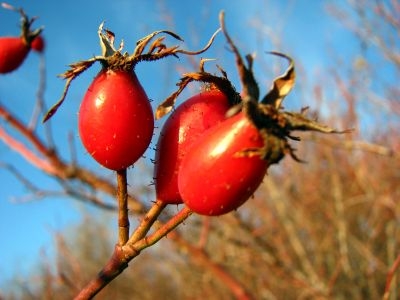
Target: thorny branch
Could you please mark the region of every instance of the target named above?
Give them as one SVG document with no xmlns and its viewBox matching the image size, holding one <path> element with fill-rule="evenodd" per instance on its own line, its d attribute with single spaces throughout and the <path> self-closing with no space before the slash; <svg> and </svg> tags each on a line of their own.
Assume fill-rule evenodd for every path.
<svg viewBox="0 0 400 300">
<path fill-rule="evenodd" d="M 6 108 L 0 104 L 0 118 L 4 120 L 8 125 L 22 135 L 27 140 L 28 144 L 23 143 L 7 132 L 4 126 L 0 126 L 0 139 L 13 150 L 20 154 L 25 160 L 46 174 L 57 179 L 61 183 L 77 180 L 93 190 L 101 191 L 109 195 L 115 195 L 116 187 L 108 180 L 87 169 L 77 165 L 75 162 L 69 163 L 61 159 L 55 148 L 49 146 L 33 131 L 25 124 L 21 121 Z M 129 205 L 130 212 L 142 214 L 145 209 L 144 205 L 134 196 L 128 195 Z M 97 197 L 91 197 L 87 198 L 85 194 L 70 191 L 66 190 L 66 193 L 74 195 L 78 199 L 84 199 L 97 205 L 99 204 Z M 109 207 L 107 204 L 103 203 L 105 206 Z"/>
<path fill-rule="evenodd" d="M 127 172 L 126 168 L 121 170 L 117 171 L 117 190 L 118 212 L 118 219 L 119 237 L 118 242 L 120 246 L 125 245 L 128 240 L 129 236 L 129 225 L 128 208 L 127 177 Z"/>
<path fill-rule="evenodd" d="M 128 242 L 131 244 L 136 242 L 141 239 L 145 237 L 145 236 L 149 231 L 151 227 L 157 219 L 163 210 L 166 206 L 166 203 L 162 202 L 163 201 L 157 200 L 153 205 L 146 214 L 141 222 L 138 226 L 134 233 L 130 237 Z"/>
<path fill-rule="evenodd" d="M 135 238 L 127 242 L 124 246 L 116 245 L 113 254 L 105 266 L 94 279 L 89 282 L 80 292 L 75 299 L 91 299 L 116 277 L 127 267 L 129 262 L 141 253 L 141 251 L 155 244 L 188 218 L 192 213 L 189 209 L 185 207 L 174 216 L 148 236 L 144 236 L 137 240 Z M 136 231 L 142 231 L 143 228 L 148 226 L 143 224 L 149 221 L 145 218 L 142 223 L 137 227 Z M 142 235 L 141 233 L 136 235 L 138 237 Z M 156 202 L 155 206 L 159 205 Z M 133 233 L 132 237 L 135 236 Z M 155 219 L 153 219 L 154 224 Z"/>
<path fill-rule="evenodd" d="M 384 300 L 388 300 L 390 296 L 390 291 L 392 284 L 393 279 L 395 275 L 396 270 L 400 267 L 400 254 L 399 254 L 391 267 L 387 275 L 387 277 L 384 294 L 383 299 Z"/>
</svg>

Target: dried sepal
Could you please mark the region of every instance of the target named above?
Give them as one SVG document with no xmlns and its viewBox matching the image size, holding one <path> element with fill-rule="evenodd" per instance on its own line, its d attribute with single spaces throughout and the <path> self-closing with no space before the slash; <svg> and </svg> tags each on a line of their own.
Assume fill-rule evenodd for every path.
<svg viewBox="0 0 400 300">
<path fill-rule="evenodd" d="M 172 110 L 177 98 L 186 87 L 190 83 L 194 81 L 206 83 L 210 83 L 217 88 L 227 96 L 231 104 L 234 105 L 241 101 L 240 95 L 238 94 L 233 86 L 227 77 L 226 72 L 222 68 L 218 67 L 223 76 L 217 76 L 210 73 L 204 71 L 204 63 L 214 59 L 201 59 L 199 66 L 200 71 L 198 72 L 185 73 L 178 83 L 177 82 L 178 89 L 165 99 L 157 108 L 155 114 L 155 119 L 160 119 Z"/>
<path fill-rule="evenodd" d="M 149 48 L 147 52 L 147 54 L 158 53 L 166 49 L 167 48 L 165 44 L 163 44 L 164 39 L 165 41 L 165 36 L 160 36 L 162 37 L 157 38 Z"/>
<path fill-rule="evenodd" d="M 245 63 L 238 49 L 231 38 L 226 29 L 224 17 L 224 12 L 222 11 L 219 16 L 220 20 L 220 25 L 230 47 L 235 56 L 236 64 L 241 82 L 242 86 L 242 95 L 244 101 L 258 101 L 260 94 L 258 85 L 254 76 L 253 69 L 254 55 L 247 54 L 245 57 L 247 65 Z M 275 79 L 270 90 L 261 102 L 265 104 L 271 104 L 277 108 L 280 108 L 282 101 L 293 88 L 295 81 L 295 73 L 294 62 L 290 57 L 282 53 L 274 51 L 268 53 L 286 58 L 289 62 L 289 66 L 285 73 Z M 234 114 L 237 110 L 230 112 L 230 115 Z"/>
<path fill-rule="evenodd" d="M 163 101 L 157 108 L 155 114 L 155 119 L 157 120 L 161 118 L 170 112 L 173 108 L 175 104 L 176 100 L 179 95 L 189 83 L 193 81 L 193 79 L 189 77 L 183 77 L 177 85 L 178 85 L 178 90 L 174 92 Z"/>
<path fill-rule="evenodd" d="M 247 118 L 256 126 L 264 141 L 264 146 L 260 148 L 245 149 L 237 153 L 237 156 L 245 156 L 247 157 L 258 156 L 262 159 L 266 160 L 271 164 L 278 163 L 287 153 L 295 160 L 299 162 L 304 162 L 295 155 L 295 149 L 290 145 L 289 140 L 301 141 L 299 137 L 292 135 L 293 131 L 315 131 L 323 133 L 347 133 L 352 130 L 346 130 L 340 131 L 319 123 L 315 120 L 310 119 L 305 115 L 306 109 L 302 109 L 299 113 L 289 112 L 283 111 L 272 104 L 264 104 L 244 99 L 243 104 L 243 111 Z"/>
<path fill-rule="evenodd" d="M 283 100 L 289 93 L 293 88 L 295 83 L 295 76 L 296 78 L 295 71 L 294 62 L 292 58 L 284 54 L 279 52 L 271 51 L 270 54 L 276 55 L 285 58 L 289 61 L 289 66 L 286 70 L 284 74 L 274 79 L 274 81 L 270 90 L 264 97 L 260 102 L 264 104 L 269 104 L 273 105 L 277 109 L 281 107 L 281 104 Z"/>
<path fill-rule="evenodd" d="M 292 149 L 286 139 L 273 134 L 272 134 L 267 128 L 259 129 L 259 132 L 262 137 L 264 141 L 264 147 L 256 148 L 252 148 L 244 149 L 235 153 L 235 157 L 259 157 L 260 159 L 268 161 L 268 164 L 271 165 L 277 163 L 284 157 L 286 152 L 291 152 Z"/>
<path fill-rule="evenodd" d="M 157 35 L 164 33 L 169 35 L 180 41 L 184 41 L 183 40 L 181 37 L 174 33 L 170 31 L 166 30 L 160 30 L 152 33 L 139 40 L 136 45 L 135 49 L 133 53 L 130 57 L 130 59 L 134 59 L 138 57 L 142 54 L 144 50 L 152 39 Z"/>
<path fill-rule="evenodd" d="M 71 67 L 67 71 L 57 76 L 64 79 L 73 79 L 75 78 L 82 73 L 92 66 L 96 61 L 99 61 L 103 59 L 102 57 L 95 57 L 93 58 L 85 61 L 81 61 L 68 65 Z"/>
<path fill-rule="evenodd" d="M 197 55 L 203 53 L 210 48 L 214 40 L 220 29 L 218 29 L 211 37 L 205 47 L 197 51 L 190 51 L 182 49 L 177 45 L 176 46 L 168 47 L 161 42 L 165 39 L 163 38 L 159 38 L 152 43 L 149 47 L 149 52 L 144 53 L 145 48 L 147 47 L 154 36 L 161 33 L 165 33 L 172 36 L 178 40 L 183 41 L 179 36 L 174 33 L 170 31 L 163 30 L 154 32 L 139 41 L 135 50 L 133 54 L 128 58 L 131 62 L 133 66 L 137 63 L 141 61 L 153 61 L 161 59 L 169 56 L 173 56 L 178 57 L 178 54 L 193 55 Z"/>
<path fill-rule="evenodd" d="M 95 62 L 102 59 L 101 57 L 97 57 L 90 60 L 85 61 L 81 61 L 70 65 L 70 69 L 69 69 L 65 72 L 59 75 L 60 78 L 66 79 L 66 83 L 63 90 L 62 94 L 60 98 L 49 110 L 45 115 L 43 119 L 43 122 L 45 122 L 51 118 L 57 111 L 59 107 L 63 104 L 72 81 L 82 73 L 92 66 L 94 62 Z"/>
<path fill-rule="evenodd" d="M 219 15 L 220 25 L 222 31 L 228 43 L 228 44 L 235 56 L 236 61 L 236 65 L 242 85 L 242 96 L 247 99 L 254 99 L 256 102 L 259 98 L 259 88 L 254 76 L 252 68 L 253 62 L 253 56 L 249 55 L 246 56 L 247 66 L 246 66 L 238 49 L 231 38 L 227 31 L 225 24 L 225 14 L 222 10 Z M 249 96 L 249 98 L 245 97 Z"/>
<path fill-rule="evenodd" d="M 197 51 L 190 51 L 182 49 L 178 49 L 176 52 L 176 53 L 188 55 L 198 55 L 203 53 L 210 48 L 216 36 L 221 30 L 221 28 L 218 28 L 211 37 L 207 44 L 206 44 L 204 48 Z"/>
<path fill-rule="evenodd" d="M 317 121 L 309 119 L 305 116 L 303 111 L 299 113 L 287 112 L 285 110 L 282 114 L 286 121 L 286 126 L 285 126 L 288 131 L 315 131 L 323 133 L 348 133 L 352 131 L 352 129 L 343 130 L 341 131 L 319 123 Z"/>
<path fill-rule="evenodd" d="M 100 40 L 101 52 L 101 56 L 105 57 L 109 57 L 113 55 L 117 51 L 114 46 L 115 35 L 110 30 L 106 29 L 104 29 L 104 22 L 102 22 L 99 27 L 98 30 L 98 35 Z"/>
<path fill-rule="evenodd" d="M 161 44 L 154 47 L 153 48 L 153 49 L 158 49 L 158 51 L 154 51 L 151 53 L 145 53 L 140 55 L 136 57 L 131 60 L 133 66 L 137 64 L 138 62 L 147 61 L 155 61 L 170 56 L 178 57 L 176 53 L 176 50 L 180 47 L 178 46 L 173 46 L 168 48 L 163 44 Z"/>
<path fill-rule="evenodd" d="M 104 29 L 104 31 L 106 35 L 111 42 L 113 44 L 115 40 L 115 34 L 111 31 L 107 29 Z"/>
<path fill-rule="evenodd" d="M 204 67 L 206 62 L 215 61 L 217 60 L 213 58 L 203 58 L 200 60 L 199 67 L 200 72 L 205 72 L 205 67 Z M 222 73 L 223 77 L 227 78 L 227 75 L 225 71 L 221 68 L 218 66 L 217 66 L 220 72 Z"/>
<path fill-rule="evenodd" d="M 135 49 L 131 55 L 127 53 L 121 53 L 124 45 L 123 40 L 117 50 L 114 45 L 115 39 L 115 34 L 111 31 L 104 28 L 104 22 L 102 22 L 98 29 L 98 34 L 102 51 L 101 56 L 97 56 L 88 60 L 82 61 L 72 64 L 69 70 L 59 76 L 67 80 L 64 90 L 61 97 L 58 101 L 46 114 L 43 121 L 44 122 L 51 118 L 56 112 L 63 102 L 73 79 L 93 65 L 94 62 L 99 61 L 103 64 L 103 68 L 117 70 L 133 71 L 135 65 L 141 61 L 154 61 L 169 56 L 177 56 L 178 54 L 195 55 L 205 52 L 212 44 L 220 28 L 214 33 L 204 48 L 198 51 L 191 51 L 183 50 L 178 46 L 167 47 L 163 42 L 165 38 L 164 36 L 158 38 L 152 41 L 155 36 L 161 34 L 166 34 L 171 36 L 178 40 L 183 41 L 181 37 L 171 31 L 165 30 L 156 31 L 137 41 Z M 166 105 L 166 110 L 160 114 L 166 114 L 174 104 L 174 97 L 172 94 L 171 99 L 167 101 L 167 104 L 171 101 L 171 105 Z M 177 91 L 177 95 L 181 92 L 182 91 Z M 144 51 L 148 48 L 147 52 Z"/>
</svg>

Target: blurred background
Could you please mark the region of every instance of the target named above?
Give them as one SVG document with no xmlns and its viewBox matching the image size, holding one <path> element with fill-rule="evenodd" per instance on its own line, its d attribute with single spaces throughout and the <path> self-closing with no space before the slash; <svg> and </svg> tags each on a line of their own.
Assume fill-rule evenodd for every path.
<svg viewBox="0 0 400 300">
<path fill-rule="evenodd" d="M 233 299 L 242 292 L 256 299 L 399 299 L 400 295 L 400 187 L 400 141 L 399 137 L 400 105 L 399 73 L 400 69 L 400 5 L 398 1 L 347 0 L 337 1 L 171 1 L 8 1 L 11 5 L 22 7 L 29 16 L 39 16 L 32 27 L 44 26 L 46 49 L 42 56 L 32 52 L 16 72 L 0 76 L 0 235 L 2 240 L 0 266 L 0 299 L 69 299 L 91 278 L 96 275 L 111 254 L 116 240 L 117 222 L 114 197 L 115 173 L 98 166 L 82 147 L 77 132 L 77 113 L 81 99 L 101 65 L 96 65 L 73 81 L 65 102 L 47 126 L 40 123 L 43 112 L 36 113 L 40 105 L 47 109 L 60 98 L 65 82 L 56 75 L 63 73 L 69 64 L 101 54 L 96 30 L 101 22 L 116 35 L 116 42 L 124 40 L 126 51 L 132 52 L 137 40 L 155 30 L 166 29 L 174 31 L 185 40 L 180 42 L 168 37 L 166 43 L 192 50 L 201 49 L 219 26 L 218 13 L 225 10 L 227 28 L 242 55 L 255 54 L 254 70 L 262 95 L 268 91 L 274 78 L 285 72 L 287 62 L 265 52 L 273 50 L 293 56 L 297 70 L 296 87 L 283 103 L 286 110 L 299 111 L 308 105 L 310 115 L 337 129 L 353 128 L 352 133 L 340 135 L 300 134 L 302 142 L 292 142 L 298 156 L 307 162 L 300 164 L 287 156 L 279 165 L 272 166 L 256 194 L 237 211 L 217 218 L 191 217 L 172 234 L 141 254 L 121 276 L 99 294 L 98 299 Z M 219 34 L 211 48 L 199 57 L 167 58 L 157 62 L 139 63 L 135 70 L 154 107 L 175 90 L 182 73 L 197 70 L 200 57 L 217 59 L 206 63 L 206 71 L 218 73 L 217 64 L 223 68 L 237 89 L 241 89 L 233 55 L 229 50 L 223 35 Z M 129 171 L 129 191 L 136 200 L 130 204 L 132 228 L 155 199 L 151 163 L 158 134 L 164 120 L 159 120 L 151 146 L 142 159 Z M 13 116 L 49 150 L 54 151 L 60 172 L 52 176 L 46 167 L 53 160 L 10 123 L 7 115 Z M 0 36 L 19 35 L 19 15 L 11 10 L 0 9 Z M 64 169 L 71 166 L 85 171 L 92 180 L 65 176 Z M 200 89 L 199 84 L 191 84 L 178 99 L 178 104 Z M 170 207 L 168 213 L 178 212 L 179 207 Z"/>
</svg>

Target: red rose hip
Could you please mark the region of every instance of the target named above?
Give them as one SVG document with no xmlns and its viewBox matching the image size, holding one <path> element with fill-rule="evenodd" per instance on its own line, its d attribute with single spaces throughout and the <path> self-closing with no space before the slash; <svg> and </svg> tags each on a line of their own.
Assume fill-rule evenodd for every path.
<svg viewBox="0 0 400 300">
<path fill-rule="evenodd" d="M 152 108 L 145 92 L 134 73 L 120 70 L 109 70 L 102 70 L 96 77 L 88 89 L 82 101 L 79 112 L 78 121 L 79 131 L 82 142 L 90 155 L 98 162 L 107 168 L 114 170 L 120 170 L 129 167 L 140 158 L 149 146 L 153 134 L 154 126 L 154 121 Z"/>
</svg>

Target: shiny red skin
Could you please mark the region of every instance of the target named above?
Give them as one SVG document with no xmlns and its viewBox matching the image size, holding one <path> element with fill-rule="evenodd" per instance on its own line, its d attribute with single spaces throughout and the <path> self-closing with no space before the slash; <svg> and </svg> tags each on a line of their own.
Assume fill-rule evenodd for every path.
<svg viewBox="0 0 400 300">
<path fill-rule="evenodd" d="M 139 159 L 149 146 L 153 134 L 154 126 L 153 112 L 146 93 L 133 72 L 102 70 L 95 78 L 85 94 L 80 107 L 78 118 L 79 133 L 83 144 L 91 156 L 99 163 L 105 167 L 114 170 L 120 170 L 129 167 Z"/>
<path fill-rule="evenodd" d="M 248 157 L 237 155 L 241 151 L 252 148 L 259 148 L 264 145 L 264 141 L 258 130 L 242 112 L 209 129 L 194 145 L 182 160 L 178 178 L 179 191 L 185 204 L 192 210 L 198 214 L 212 216 L 224 214 L 236 209 L 246 201 L 255 191 L 261 183 L 268 168 L 268 162 L 261 159 L 259 155 Z"/>
<path fill-rule="evenodd" d="M 22 39 L 21 37 L 0 37 L 0 73 L 3 74 L 11 72 L 17 69 L 23 62 L 27 56 L 30 49 Z"/>
<path fill-rule="evenodd" d="M 31 45 L 32 50 L 36 51 L 37 52 L 42 53 L 44 51 L 45 47 L 45 43 L 44 38 L 40 35 L 36 37 L 35 37 L 32 42 Z"/>
<path fill-rule="evenodd" d="M 155 161 L 155 167 L 154 174 L 157 199 L 169 204 L 178 204 L 183 202 L 178 190 L 178 172 L 181 161 L 192 144 L 208 129 L 225 119 L 225 114 L 230 107 L 228 99 L 223 93 L 218 90 L 212 90 L 200 93 L 190 98 L 184 102 L 175 110 L 172 113 L 166 121 L 161 131 L 157 146 Z"/>
</svg>

